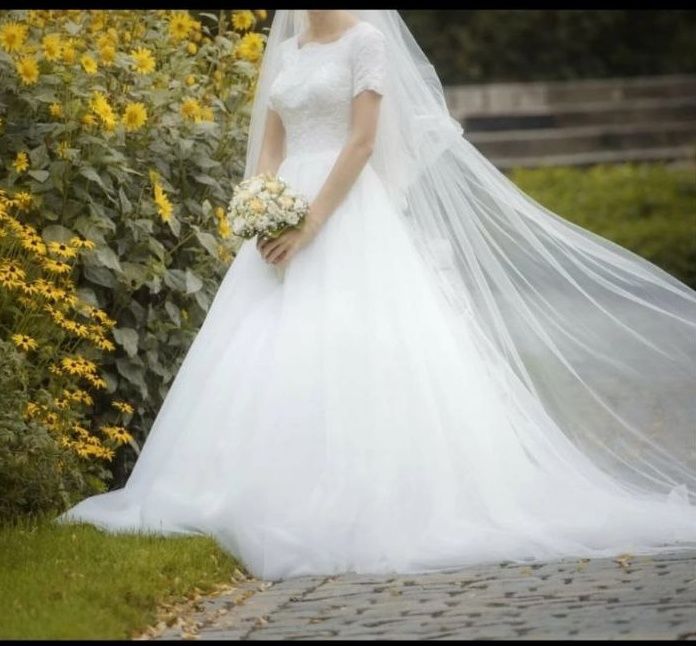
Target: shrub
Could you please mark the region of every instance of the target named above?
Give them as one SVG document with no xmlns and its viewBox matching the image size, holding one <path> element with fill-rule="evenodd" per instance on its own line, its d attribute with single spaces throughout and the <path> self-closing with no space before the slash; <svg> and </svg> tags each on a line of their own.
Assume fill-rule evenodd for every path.
<svg viewBox="0 0 696 646">
<path fill-rule="evenodd" d="M 509 176 L 519 187 L 552 211 L 646 258 L 692 287 L 696 289 L 696 184 L 693 179 L 693 169 L 687 168 L 674 169 L 664 164 L 620 164 L 616 165 L 597 165 L 588 169 L 565 167 L 513 170 Z"/>
<path fill-rule="evenodd" d="M 224 213 L 230 190 L 242 174 L 250 103 L 266 36 L 253 30 L 260 12 L 242 11 L 202 14 L 205 24 L 186 11 L 104 11 L 100 10 L 32 11 L 0 11 L 0 155 L 5 162 L 0 174 L 0 185 L 21 207 L 18 223 L 36 232 L 35 241 L 67 249 L 78 239 L 82 245 L 69 268 L 70 290 L 80 307 L 103 312 L 114 347 L 92 347 L 93 379 L 103 380 L 103 395 L 95 399 L 90 418 L 112 427 L 116 412 L 128 417 L 134 452 L 145 437 L 179 366 L 237 249 Z M 16 333 L 14 322 L 0 328 L 0 339 Z M 112 400 L 125 402 L 124 411 L 114 411 Z"/>
</svg>

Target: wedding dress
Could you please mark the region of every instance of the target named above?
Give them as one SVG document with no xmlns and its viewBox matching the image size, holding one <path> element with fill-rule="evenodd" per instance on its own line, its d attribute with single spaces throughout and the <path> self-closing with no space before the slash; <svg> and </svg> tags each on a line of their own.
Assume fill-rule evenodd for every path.
<svg viewBox="0 0 696 646">
<path fill-rule="evenodd" d="M 377 158 L 368 163 L 345 198 L 313 240 L 295 256 L 281 274 L 263 260 L 253 241 L 245 241 L 223 280 L 209 312 L 172 385 L 125 488 L 87 498 L 61 516 L 60 521 L 86 521 L 110 531 L 211 534 L 255 575 L 267 579 L 345 572 L 421 572 L 503 560 L 516 561 L 656 552 L 696 544 L 696 508 L 688 501 L 690 480 L 653 476 L 663 487 L 650 490 L 640 479 L 616 475 L 625 463 L 648 464 L 626 459 L 619 444 L 620 406 L 639 406 L 649 394 L 638 392 L 612 407 L 576 391 L 581 405 L 572 410 L 574 423 L 562 423 L 552 395 L 564 392 L 563 373 L 534 370 L 534 361 L 505 354 L 493 336 L 501 323 L 482 317 L 475 284 L 459 283 L 457 306 L 442 285 L 457 274 L 447 248 L 428 247 L 413 234 Z M 382 30 L 363 18 L 332 42 L 299 44 L 296 31 L 274 44 L 278 66 L 266 79 L 268 105 L 280 115 L 286 131 L 286 155 L 277 173 L 310 199 L 320 189 L 349 132 L 351 99 L 362 91 L 388 92 L 389 45 Z M 607 413 L 604 428 L 617 439 L 610 451 L 591 451 L 593 435 L 582 433 L 582 423 Z M 526 320 L 525 309 L 510 299 L 505 331 L 511 339 Z M 535 340 L 565 329 L 561 319 L 549 319 L 545 334 L 527 335 L 529 346 L 507 345 L 528 357 Z M 582 327 L 592 325 L 588 307 L 573 311 L 579 331 L 573 347 L 585 348 Z M 696 421 L 689 394 L 680 399 L 687 430 Z M 639 319 L 625 317 L 619 326 L 625 338 L 638 328 Z M 598 280 L 610 281 L 619 268 L 594 268 Z M 545 293 L 543 267 L 535 263 L 540 293 Z M 691 298 L 693 293 L 673 279 L 673 288 Z M 557 253 L 559 274 L 570 267 Z M 493 201 L 480 192 L 481 211 Z M 662 347 L 669 354 L 677 332 Z M 631 281 L 616 279 L 629 293 Z M 434 209 L 438 196 L 425 195 Z M 425 261 L 435 251 L 439 264 Z M 502 287 L 491 287 L 491 302 Z"/>
</svg>

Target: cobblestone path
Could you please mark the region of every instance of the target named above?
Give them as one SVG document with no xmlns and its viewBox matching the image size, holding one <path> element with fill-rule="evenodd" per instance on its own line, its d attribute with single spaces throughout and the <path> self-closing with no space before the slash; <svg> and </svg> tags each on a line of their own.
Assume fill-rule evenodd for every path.
<svg viewBox="0 0 696 646">
<path fill-rule="evenodd" d="M 620 557 L 616 559 L 568 560 L 535 565 L 497 564 L 422 575 L 376 576 L 350 574 L 330 577 L 302 577 L 274 583 L 251 580 L 245 581 L 232 594 L 207 598 L 194 618 L 198 628 L 189 638 L 208 639 L 547 639 L 696 639 L 696 549 L 655 556 Z M 176 639 L 182 636 L 176 628 L 169 628 L 159 639 Z"/>
</svg>

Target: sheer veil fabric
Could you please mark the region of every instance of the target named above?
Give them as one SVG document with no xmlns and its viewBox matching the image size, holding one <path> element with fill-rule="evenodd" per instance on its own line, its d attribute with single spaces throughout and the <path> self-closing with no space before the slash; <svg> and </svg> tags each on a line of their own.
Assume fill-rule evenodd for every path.
<svg viewBox="0 0 696 646">
<path fill-rule="evenodd" d="M 689 505 L 696 497 L 696 293 L 669 274 L 631 252 L 561 218 L 524 194 L 463 137 L 462 128 L 448 113 L 440 80 L 396 10 L 353 10 L 354 16 L 377 27 L 386 37 L 388 66 L 373 164 L 426 264 L 451 306 L 453 314 L 470 322 L 491 362 L 500 366 L 500 376 L 512 397 L 534 400 L 571 441 L 607 473 L 616 477 L 625 490 Z M 269 89 L 279 69 L 281 42 L 305 30 L 305 10 L 279 10 L 274 16 L 253 107 L 245 175 L 253 174 L 259 154 Z"/>
<path fill-rule="evenodd" d="M 258 577 L 276 579 L 310 574 L 420 572 L 481 563 L 656 552 L 696 546 L 696 293 L 647 261 L 562 219 L 525 196 L 469 143 L 448 112 L 437 76 L 395 11 L 355 11 L 358 21 L 333 42 L 297 45 L 306 12 L 281 10 L 275 14 L 253 104 L 245 175 L 255 174 L 268 107 L 277 111 L 285 128 L 286 153 L 277 173 L 310 199 L 320 190 L 349 133 L 352 98 L 366 87 L 383 95 L 374 154 L 317 235 L 288 264 L 281 277 L 260 255 L 253 239 L 243 242 L 170 388 L 125 487 L 84 499 L 57 520 L 87 521 L 110 531 L 210 534 Z"/>
</svg>

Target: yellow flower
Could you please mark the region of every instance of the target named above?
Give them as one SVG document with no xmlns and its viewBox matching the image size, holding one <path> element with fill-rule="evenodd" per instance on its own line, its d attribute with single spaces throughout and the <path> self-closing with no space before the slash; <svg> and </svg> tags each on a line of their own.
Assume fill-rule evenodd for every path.
<svg viewBox="0 0 696 646">
<path fill-rule="evenodd" d="M 199 103 L 196 99 L 192 98 L 188 98 L 183 101 L 181 108 L 181 113 L 184 118 L 193 121 L 201 121 L 201 107 Z"/>
<path fill-rule="evenodd" d="M 134 408 L 130 404 L 126 402 L 116 400 L 118 401 L 112 401 L 112 406 L 125 414 L 131 414 L 134 412 Z"/>
<path fill-rule="evenodd" d="M 178 12 L 174 12 L 169 21 L 169 33 L 171 38 L 176 42 L 187 38 L 193 28 L 193 21 L 188 12 L 186 11 L 180 11 Z"/>
<path fill-rule="evenodd" d="M 194 84 L 195 84 L 196 80 L 195 76 L 192 74 L 190 74 L 186 76 L 185 81 L 186 85 L 190 86 Z"/>
<path fill-rule="evenodd" d="M 214 113 L 211 107 L 210 106 L 206 106 L 201 109 L 201 120 L 206 121 L 214 121 Z"/>
<path fill-rule="evenodd" d="M 221 238 L 225 239 L 229 237 L 230 233 L 230 227 L 229 223 L 227 219 L 223 219 L 218 222 L 218 232 Z"/>
<path fill-rule="evenodd" d="M 145 105 L 142 103 L 139 102 L 135 103 L 127 103 L 122 119 L 125 129 L 128 131 L 135 131 L 142 127 L 147 122 L 147 111 Z"/>
<path fill-rule="evenodd" d="M 165 223 L 170 220 L 172 213 L 173 207 L 166 194 L 159 183 L 155 183 L 153 188 L 154 192 L 154 200 L 158 208 L 159 215 Z"/>
<path fill-rule="evenodd" d="M 12 261 L 6 260 L 0 266 L 0 281 L 7 286 L 15 287 L 21 285 L 26 277 L 26 271 L 18 264 Z"/>
<path fill-rule="evenodd" d="M 90 383 L 94 388 L 101 389 L 105 389 L 107 386 L 106 382 L 104 379 L 88 374 L 84 376 Z"/>
<path fill-rule="evenodd" d="M 12 165 L 18 173 L 23 172 L 29 168 L 28 156 L 26 152 L 22 151 L 17 153 L 16 157 Z"/>
<path fill-rule="evenodd" d="M 93 241 L 86 239 L 82 239 L 76 236 L 70 239 L 70 243 L 74 248 L 94 249 L 96 245 Z"/>
<path fill-rule="evenodd" d="M 39 77 L 39 70 L 37 60 L 32 56 L 25 56 L 16 62 L 16 69 L 24 85 L 30 85 L 36 83 Z"/>
<path fill-rule="evenodd" d="M 98 69 L 97 62 L 88 54 L 84 54 L 80 59 L 80 63 L 87 74 L 95 74 Z"/>
<path fill-rule="evenodd" d="M 57 103 L 53 103 L 49 105 L 49 109 L 51 116 L 56 117 L 56 118 L 62 116 L 63 112 L 62 106 Z"/>
<path fill-rule="evenodd" d="M 226 218 L 226 212 L 224 208 L 220 206 L 219 206 L 215 208 L 214 213 L 214 217 L 218 220 L 222 220 Z"/>
<path fill-rule="evenodd" d="M 114 46 L 110 44 L 106 44 L 98 49 L 101 63 L 105 66 L 109 66 L 113 64 L 115 60 L 116 54 L 116 50 Z"/>
<path fill-rule="evenodd" d="M 11 338 L 12 340 L 19 349 L 26 352 L 37 348 L 38 344 L 36 340 L 29 336 L 21 334 L 14 334 Z"/>
<path fill-rule="evenodd" d="M 254 12 L 259 20 L 264 22 L 267 18 L 267 12 L 268 11 L 260 9 L 262 10 L 255 10 Z"/>
<path fill-rule="evenodd" d="M 28 211 L 31 207 L 33 203 L 33 199 L 30 193 L 24 191 L 20 191 L 14 195 L 15 204 L 19 210 L 23 212 Z"/>
<path fill-rule="evenodd" d="M 28 237 L 22 240 L 22 246 L 29 251 L 36 254 L 41 256 L 45 255 L 47 250 L 46 245 L 42 242 L 40 238 L 36 237 Z M 26 290 L 24 291 L 27 293 L 33 293 Z"/>
<path fill-rule="evenodd" d="M 130 55 L 132 57 L 135 70 L 138 74 L 148 74 L 154 71 L 156 66 L 156 62 L 151 50 L 141 47 L 132 50 Z"/>
<path fill-rule="evenodd" d="M 255 23 L 255 17 L 253 12 L 249 10 L 241 10 L 232 12 L 232 23 L 235 29 L 239 31 L 246 31 L 253 27 Z"/>
<path fill-rule="evenodd" d="M 43 261 L 43 265 L 46 270 L 52 273 L 61 274 L 69 273 L 71 270 L 71 266 L 66 263 L 45 258 Z"/>
<path fill-rule="evenodd" d="M 62 52 L 63 61 L 70 64 L 74 63 L 76 55 L 75 45 L 75 41 L 71 37 L 67 42 L 63 43 Z"/>
<path fill-rule="evenodd" d="M 197 45 L 193 42 L 189 42 L 186 48 L 188 53 L 192 55 L 195 55 L 197 51 Z"/>
<path fill-rule="evenodd" d="M 49 61 L 55 61 L 60 59 L 63 47 L 61 40 L 60 35 L 55 33 L 46 35 L 42 38 L 42 42 L 44 57 Z"/>
<path fill-rule="evenodd" d="M 49 252 L 50 252 L 64 258 L 72 258 L 76 257 L 77 253 L 76 249 L 70 246 L 66 243 L 56 241 L 52 241 L 54 242 L 49 242 L 48 246 Z"/>
<path fill-rule="evenodd" d="M 96 339 L 94 342 L 95 346 L 102 350 L 109 351 L 115 351 L 116 347 L 112 342 L 107 339 Z"/>
<path fill-rule="evenodd" d="M 69 155 L 69 145 L 68 141 L 64 140 L 59 143 L 57 148 L 57 152 L 59 157 L 63 159 L 67 159 Z"/>
<path fill-rule="evenodd" d="M 23 45 L 27 35 L 27 26 L 15 22 L 9 22 L 0 27 L 0 45 L 7 52 L 19 51 Z"/>
<path fill-rule="evenodd" d="M 92 114 L 86 113 L 88 114 L 83 115 L 82 119 L 81 120 L 82 124 L 88 127 L 93 127 L 97 125 L 97 121 L 95 116 Z"/>
<path fill-rule="evenodd" d="M 123 426 L 107 425 L 101 427 L 100 431 L 106 435 L 110 439 L 114 440 L 120 444 L 124 444 L 132 440 L 132 436 Z"/>
<path fill-rule="evenodd" d="M 259 33 L 246 33 L 240 40 L 235 48 L 235 55 L 245 60 L 252 62 L 258 61 L 262 55 L 264 47 L 264 39 Z"/>
</svg>

